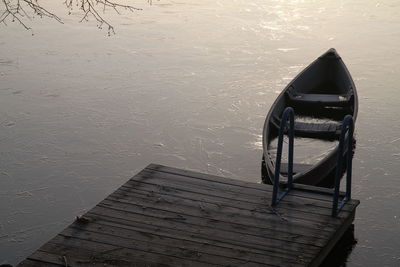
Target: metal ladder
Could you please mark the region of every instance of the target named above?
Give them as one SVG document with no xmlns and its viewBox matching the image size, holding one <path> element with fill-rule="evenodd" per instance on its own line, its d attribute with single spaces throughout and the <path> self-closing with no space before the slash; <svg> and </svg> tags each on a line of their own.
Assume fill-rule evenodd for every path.
<svg viewBox="0 0 400 267">
<path fill-rule="evenodd" d="M 335 180 L 333 200 L 332 209 L 332 216 L 336 217 L 339 212 L 343 207 L 345 203 L 351 199 L 352 170 L 353 146 L 354 122 L 352 115 L 346 115 L 343 121 L 342 126 L 341 133 L 339 141 L 339 147 L 337 163 Z M 346 174 L 346 188 L 345 197 L 339 203 L 339 193 L 340 183 L 342 171 L 344 160 L 346 160 L 347 167 Z M 347 149 L 345 149 L 345 143 L 347 140 Z M 346 156 L 346 159 L 343 158 Z"/>
<path fill-rule="evenodd" d="M 288 106 L 283 112 L 279 130 L 277 151 L 275 165 L 275 172 L 271 206 L 276 206 L 294 186 L 293 185 L 293 163 L 294 141 L 294 109 Z M 354 122 L 351 115 L 346 115 L 343 120 L 340 138 L 339 139 L 339 144 L 337 162 L 334 188 L 333 192 L 332 215 L 335 218 L 347 201 L 348 202 L 351 198 L 352 166 L 353 142 Z M 283 145 L 283 138 L 287 122 L 289 119 L 289 124 L 288 135 L 289 139 L 288 154 L 288 180 L 285 189 L 281 192 L 279 192 L 279 182 L 281 165 L 281 161 Z M 339 203 L 339 190 L 343 164 L 345 163 L 345 159 L 347 166 L 346 177 L 346 191 L 345 196 Z M 347 140 L 347 149 L 345 149 L 345 143 Z"/>
<path fill-rule="evenodd" d="M 271 206 L 275 206 L 290 190 L 293 186 L 293 160 L 294 138 L 294 111 L 292 107 L 287 107 L 284 111 L 280 122 L 280 126 L 279 130 L 277 151 L 275 165 L 275 171 L 273 187 L 272 201 Z M 289 127 L 288 134 L 289 138 L 288 155 L 288 180 L 287 185 L 283 192 L 279 193 L 278 197 L 279 185 L 279 181 L 281 165 L 281 161 L 283 144 L 283 138 L 284 132 L 288 118 L 289 120 Z"/>
</svg>

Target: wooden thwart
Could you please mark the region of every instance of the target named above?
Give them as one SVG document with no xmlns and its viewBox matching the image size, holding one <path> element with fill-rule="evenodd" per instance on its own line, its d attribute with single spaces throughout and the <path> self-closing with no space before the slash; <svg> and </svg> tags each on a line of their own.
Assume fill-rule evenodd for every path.
<svg viewBox="0 0 400 267">
<path fill-rule="evenodd" d="M 356 207 L 360 202 L 356 200 L 349 201 L 336 218 L 331 217 L 332 196 L 329 191 L 303 185 L 297 186 L 274 208 L 270 207 L 272 187 L 268 185 L 246 182 L 163 166 L 151 164 L 84 215 L 82 220 L 76 221 L 17 266 L 212 266 L 318 266 L 351 224 L 354 219 Z"/>
</svg>

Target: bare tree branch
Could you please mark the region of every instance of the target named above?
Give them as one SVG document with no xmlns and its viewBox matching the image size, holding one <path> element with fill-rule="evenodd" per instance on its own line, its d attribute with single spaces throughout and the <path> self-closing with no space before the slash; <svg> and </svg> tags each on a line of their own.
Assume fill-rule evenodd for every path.
<svg viewBox="0 0 400 267">
<path fill-rule="evenodd" d="M 22 18 L 26 15 L 26 12 L 21 8 L 19 0 L 17 1 L 16 5 L 13 5 L 10 1 L 12 0 L 2 0 L 5 9 L 1 16 L 0 17 L 0 23 L 6 24 L 6 19 L 11 16 L 12 21 L 18 21 L 26 30 L 30 30 L 31 28 L 26 25 L 21 19 Z"/>
<path fill-rule="evenodd" d="M 27 31 L 32 29 L 26 24 L 26 20 L 31 20 L 36 15 L 42 18 L 47 17 L 53 19 L 59 23 L 63 23 L 60 17 L 50 11 L 41 5 L 38 0 L 0 0 L 0 23 L 7 25 L 8 20 L 19 22 Z M 101 14 L 98 10 L 102 10 L 103 14 L 105 13 L 107 9 L 111 9 L 118 14 L 120 14 L 120 8 L 132 12 L 143 9 L 132 6 L 133 5 L 122 4 L 116 1 L 106 0 L 65 0 L 64 4 L 67 8 L 69 12 L 69 15 L 72 14 L 74 6 L 77 6 L 79 11 L 83 13 L 80 22 L 87 21 L 94 19 L 98 24 L 98 28 L 102 29 L 104 25 L 107 27 L 109 36 L 111 33 L 115 34 L 114 28 Z M 151 0 L 147 1 L 151 4 Z M 33 14 L 30 17 L 29 13 Z"/>
</svg>

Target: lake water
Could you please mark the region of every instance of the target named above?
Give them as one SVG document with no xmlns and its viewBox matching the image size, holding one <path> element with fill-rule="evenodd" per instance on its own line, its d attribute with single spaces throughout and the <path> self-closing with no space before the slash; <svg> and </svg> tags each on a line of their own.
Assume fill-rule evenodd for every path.
<svg viewBox="0 0 400 267">
<path fill-rule="evenodd" d="M 117 35 L 107 37 L 107 31 L 97 30 L 95 22 L 79 23 L 79 14 L 67 15 L 67 9 L 55 1 L 48 0 L 43 2 L 63 18 L 64 25 L 45 19 L 37 19 L 27 23 L 34 28 L 34 36 L 16 23 L 0 27 L 0 262 L 17 263 L 110 193 L 151 162 L 255 182 L 260 182 L 261 140 L 262 128 L 266 114 L 277 95 L 296 74 L 330 47 L 335 47 L 349 68 L 358 89 L 360 105 L 356 128 L 357 148 L 354 160 L 353 197 L 361 200 L 354 224 L 357 243 L 347 259 L 347 266 L 400 266 L 400 125 L 399 121 L 400 105 L 400 1 L 273 1 L 251 0 L 224 1 L 206 0 L 170 1 L 166 0 L 138 3 L 144 10 L 120 15 L 109 12 L 105 15 L 116 28 Z"/>
</svg>

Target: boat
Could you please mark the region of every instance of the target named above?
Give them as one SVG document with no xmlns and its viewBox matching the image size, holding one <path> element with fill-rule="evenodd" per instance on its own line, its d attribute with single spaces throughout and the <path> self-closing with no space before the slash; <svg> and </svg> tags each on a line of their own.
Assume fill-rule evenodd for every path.
<svg viewBox="0 0 400 267">
<path fill-rule="evenodd" d="M 328 178 L 334 174 L 337 163 L 338 147 L 338 140 L 340 135 L 342 120 L 347 114 L 352 115 L 355 123 L 358 110 L 358 99 L 355 85 L 347 68 L 335 49 L 331 48 L 303 70 L 289 83 L 279 95 L 268 112 L 263 129 L 263 156 L 262 169 L 263 183 L 273 183 L 275 170 L 275 161 L 276 147 L 274 143 L 277 139 L 282 114 L 286 107 L 293 107 L 295 115 L 294 132 L 295 137 L 294 144 L 294 154 L 296 155 L 298 138 L 308 140 L 306 144 L 328 142 L 331 146 L 330 151 L 323 151 L 323 156 L 314 162 L 296 163 L 296 156 L 293 167 L 293 182 L 298 183 L 318 186 L 325 183 Z M 287 163 L 282 163 L 280 173 L 283 180 L 287 177 Z"/>
</svg>

